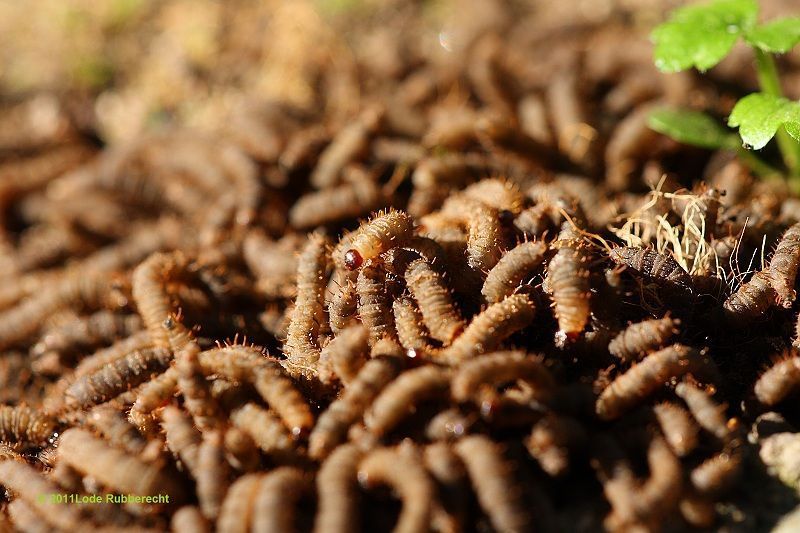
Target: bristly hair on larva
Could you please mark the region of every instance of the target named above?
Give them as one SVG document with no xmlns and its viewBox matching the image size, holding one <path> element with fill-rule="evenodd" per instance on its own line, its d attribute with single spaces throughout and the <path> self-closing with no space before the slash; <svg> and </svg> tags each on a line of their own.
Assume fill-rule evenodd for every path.
<svg viewBox="0 0 800 533">
<path fill-rule="evenodd" d="M 784 232 L 769 262 L 769 272 L 772 284 L 778 296 L 780 302 L 784 307 L 789 308 L 795 300 L 796 294 L 794 287 L 800 262 L 800 221 Z"/>
<path fill-rule="evenodd" d="M 576 240 L 566 242 L 562 242 L 557 253 L 549 262 L 547 266 L 547 285 L 552 297 L 553 305 L 559 326 L 558 334 L 568 340 L 575 340 L 583 331 L 588 321 L 590 314 L 590 301 L 591 297 L 588 264 L 589 258 L 586 247 Z"/>
<path fill-rule="evenodd" d="M 367 261 L 394 247 L 399 246 L 407 239 L 411 237 L 413 230 L 413 222 L 410 216 L 402 211 L 390 210 L 385 212 L 380 212 L 369 221 L 364 223 L 347 241 L 347 250 L 341 250 L 338 246 L 335 253 L 342 253 L 343 264 L 350 270 L 354 270 L 360 267 Z"/>
<path fill-rule="evenodd" d="M 790 351 L 785 353 L 769 368 L 759 377 L 754 386 L 754 391 L 757 399 L 762 403 L 769 406 L 775 405 L 780 402 L 800 386 L 800 360 L 795 351 Z"/>
<path fill-rule="evenodd" d="M 614 338 L 609 344 L 609 353 L 627 362 L 639 360 L 651 352 L 665 345 L 679 332 L 680 320 L 667 317 L 660 319 L 653 319 L 631 324 Z"/>
</svg>

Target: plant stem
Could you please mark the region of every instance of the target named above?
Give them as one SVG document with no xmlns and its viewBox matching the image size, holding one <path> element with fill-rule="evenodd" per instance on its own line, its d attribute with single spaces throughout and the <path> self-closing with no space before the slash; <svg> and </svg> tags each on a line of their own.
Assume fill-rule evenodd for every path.
<svg viewBox="0 0 800 533">
<path fill-rule="evenodd" d="M 769 54 L 755 47 L 757 70 L 759 81 L 762 91 L 768 94 L 779 97 L 783 96 L 777 69 L 773 57 Z M 782 127 L 777 132 L 776 137 L 781 154 L 787 167 L 792 175 L 797 177 L 800 169 L 800 144 L 796 143 Z"/>
<path fill-rule="evenodd" d="M 773 167 L 765 162 L 751 151 L 739 145 L 736 149 L 737 154 L 744 163 L 754 172 L 760 176 L 766 178 L 780 176 L 781 171 Z"/>
</svg>

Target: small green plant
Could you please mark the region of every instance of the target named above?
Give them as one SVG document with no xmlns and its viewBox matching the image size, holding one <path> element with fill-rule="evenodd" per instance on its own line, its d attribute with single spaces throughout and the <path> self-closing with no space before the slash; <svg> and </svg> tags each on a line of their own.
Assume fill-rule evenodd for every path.
<svg viewBox="0 0 800 533">
<path fill-rule="evenodd" d="M 657 67 L 664 72 L 676 72 L 694 67 L 703 72 L 713 67 L 726 56 L 741 37 L 753 50 L 761 91 L 748 95 L 737 102 L 728 120 L 728 126 L 738 129 L 741 140 L 711 117 L 701 112 L 659 108 L 650 117 L 650 127 L 683 143 L 714 149 L 721 148 L 735 150 L 754 171 L 766 176 L 781 172 L 766 163 L 750 150 L 760 150 L 775 136 L 793 190 L 800 193 L 800 102 L 791 101 L 783 96 L 776 66 L 773 55 L 787 52 L 800 41 L 800 18 L 782 18 L 758 25 L 758 5 L 756 0 L 717 0 L 707 4 L 689 6 L 676 10 L 668 21 L 655 29 L 651 36 L 655 44 L 654 60 Z"/>
</svg>

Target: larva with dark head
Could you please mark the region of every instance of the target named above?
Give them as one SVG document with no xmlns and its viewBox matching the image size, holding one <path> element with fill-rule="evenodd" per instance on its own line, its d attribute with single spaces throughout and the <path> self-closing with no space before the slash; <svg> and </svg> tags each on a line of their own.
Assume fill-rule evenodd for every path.
<svg viewBox="0 0 800 533">
<path fill-rule="evenodd" d="M 298 260 L 297 283 L 297 296 L 288 329 L 284 352 L 287 358 L 286 365 L 293 376 L 310 376 L 314 374 L 314 370 L 320 354 L 317 338 L 320 326 L 324 319 L 325 311 L 323 306 L 329 258 L 328 251 L 329 242 L 321 233 L 311 234 Z"/>
<path fill-rule="evenodd" d="M 460 403 L 478 400 L 478 391 L 485 387 L 494 387 L 519 380 L 524 381 L 533 387 L 535 396 L 543 400 L 550 396 L 555 387 L 555 382 L 547 369 L 543 364 L 541 356 L 518 351 L 509 351 L 485 354 L 480 357 L 469 360 L 460 365 L 453 377 L 451 387 L 453 399 Z"/>
<path fill-rule="evenodd" d="M 502 447 L 483 435 L 466 436 L 454 445 L 455 451 L 464 463 L 480 506 L 489 518 L 493 527 L 498 531 L 511 532 L 520 532 L 529 531 L 531 527 L 531 519 L 528 515 L 522 494 L 513 477 L 513 467 L 503 456 Z"/>
<path fill-rule="evenodd" d="M 392 336 L 394 332 L 394 326 L 390 295 L 388 291 L 385 263 L 378 259 L 365 264 L 359 271 L 356 287 L 358 298 L 358 311 L 362 324 L 369 330 L 370 344 L 373 345 L 385 336 Z"/>
<path fill-rule="evenodd" d="M 263 479 L 263 474 L 254 474 L 240 476 L 230 487 L 222 504 L 216 526 L 217 531 L 223 531 L 233 533 L 247 533 L 252 519 L 254 502 L 258 489 Z"/>
<path fill-rule="evenodd" d="M 745 325 L 764 316 L 768 309 L 777 304 L 777 294 L 771 284 L 771 274 L 767 271 L 757 271 L 749 281 L 740 285 L 738 289 L 727 298 L 723 305 L 723 314 L 729 322 L 739 325 Z"/>
<path fill-rule="evenodd" d="M 168 405 L 160 411 L 161 426 L 164 431 L 167 449 L 179 459 L 194 478 L 198 470 L 198 455 L 203 435 L 195 428 L 190 416 L 174 405 Z"/>
<path fill-rule="evenodd" d="M 608 348 L 610 353 L 626 362 L 639 361 L 649 353 L 665 345 L 679 332 L 680 320 L 665 317 L 660 319 L 653 319 L 631 324 L 611 341 Z"/>
<path fill-rule="evenodd" d="M 615 247 L 610 252 L 610 257 L 616 264 L 626 266 L 642 276 L 655 282 L 674 287 L 685 293 L 690 293 L 694 290 L 691 277 L 670 255 L 659 253 L 650 249 L 631 246 Z"/>
<path fill-rule="evenodd" d="M 552 476 L 557 477 L 567 472 L 570 466 L 569 460 L 571 452 L 587 444 L 588 435 L 582 424 L 578 420 L 568 417 L 550 414 L 535 424 L 525 442 L 526 447 L 531 455 L 538 461 L 543 470 Z"/>
<path fill-rule="evenodd" d="M 290 434 L 277 416 L 253 403 L 248 403 L 232 411 L 230 417 L 232 423 L 250 436 L 262 451 L 268 454 L 279 456 L 292 456 L 294 445 Z"/>
<path fill-rule="evenodd" d="M 684 457 L 693 451 L 696 447 L 698 443 L 698 428 L 691 416 L 684 408 L 674 403 L 668 402 L 664 402 L 658 404 L 653 407 L 653 411 L 662 433 L 666 441 L 670 446 L 674 453 L 679 457 Z"/>
<path fill-rule="evenodd" d="M 379 212 L 375 217 L 361 225 L 353 234 L 343 238 L 335 250 L 337 265 L 340 260 L 347 269 L 354 270 L 362 266 L 365 262 L 370 260 L 390 249 L 401 245 L 413 235 L 413 221 L 407 213 L 397 210 L 390 210 L 385 212 Z M 337 257 L 341 253 L 341 258 Z"/>
<path fill-rule="evenodd" d="M 398 340 L 409 356 L 428 355 L 433 354 L 438 350 L 430 344 L 427 333 L 422 322 L 422 315 L 416 304 L 411 298 L 402 297 L 397 299 L 393 303 L 394 320 L 397 332 Z"/>
<path fill-rule="evenodd" d="M 303 229 L 313 228 L 327 224 L 356 218 L 367 214 L 386 204 L 380 188 L 377 183 L 368 177 L 360 177 L 350 182 L 304 195 L 295 202 L 289 213 L 289 221 L 294 228 Z"/>
<path fill-rule="evenodd" d="M 705 495 L 717 496 L 733 487 L 737 481 L 743 467 L 741 450 L 735 449 L 730 450 L 726 449 L 708 459 L 692 470 L 689 477 L 693 486 L 698 493 Z"/>
<path fill-rule="evenodd" d="M 210 525 L 198 508 L 195 506 L 183 506 L 171 517 L 170 530 L 174 533 L 179 533 L 189 531 L 200 533 L 210 533 L 211 529 Z"/>
<path fill-rule="evenodd" d="M 0 409 L 0 442 L 7 443 L 13 442 L 28 446 L 38 446 L 45 445 L 56 429 L 56 420 L 45 414 L 23 405 L 16 406 L 2 405 Z"/>
<path fill-rule="evenodd" d="M 43 520 L 53 528 L 68 530 L 80 529 L 84 524 L 79 507 L 67 505 L 52 505 L 48 500 L 41 498 L 41 494 L 57 494 L 61 492 L 59 486 L 47 479 L 33 468 L 22 462 L 11 460 L 0 461 L 0 483 L 18 499 L 24 502 Z"/>
<path fill-rule="evenodd" d="M 421 367 L 406 371 L 385 387 L 381 393 L 377 396 L 364 417 L 365 428 L 376 436 L 384 436 L 400 423 L 406 416 L 416 411 L 418 404 L 433 399 L 442 398 L 448 395 L 450 387 L 450 374 L 448 370 L 431 365 Z"/>
<path fill-rule="evenodd" d="M 337 447 L 321 465 L 317 474 L 316 481 L 318 507 L 314 525 L 314 533 L 345 532 L 359 533 L 360 525 L 358 506 L 360 500 L 358 486 L 358 466 L 364 453 L 354 444 L 344 444 Z"/>
<path fill-rule="evenodd" d="M 178 387 L 184 399 L 184 406 L 191 415 L 198 429 L 204 431 L 219 427 L 223 421 L 222 413 L 214 398 L 212 398 L 206 378 L 198 359 L 200 348 L 198 344 L 192 340 L 176 354 L 176 362 L 175 366 L 178 376 Z"/>
<path fill-rule="evenodd" d="M 252 531 L 276 532 L 296 530 L 297 507 L 302 497 L 312 492 L 313 486 L 309 477 L 302 471 L 293 467 L 280 467 L 265 475 L 262 479 L 253 502 L 252 521 Z"/>
<path fill-rule="evenodd" d="M 527 280 L 531 279 L 539 267 L 544 263 L 547 246 L 541 242 L 525 242 L 508 251 L 488 273 L 481 292 L 488 303 L 495 303 L 510 295 Z"/>
<path fill-rule="evenodd" d="M 309 437 L 309 455 L 315 459 L 321 459 L 325 457 L 339 444 L 343 441 L 350 426 L 358 421 L 366 410 L 383 388 L 397 376 L 401 369 L 401 362 L 393 358 L 385 357 L 380 357 L 368 360 L 352 382 L 346 386 L 340 397 L 333 401 L 326 410 L 321 413 Z"/>
<path fill-rule="evenodd" d="M 617 418 L 674 378 L 679 377 L 700 367 L 702 363 L 701 355 L 696 349 L 679 344 L 675 344 L 651 354 L 619 376 L 603 390 L 596 402 L 596 413 L 601 419 L 608 420 Z"/>
<path fill-rule="evenodd" d="M 441 352 L 442 359 L 452 364 L 456 364 L 462 361 L 496 349 L 503 341 L 516 332 L 526 327 L 532 322 L 535 315 L 535 309 L 533 301 L 525 293 L 510 296 L 499 302 L 491 305 L 474 318 L 460 336 L 455 339 L 452 344 Z"/>
<path fill-rule="evenodd" d="M 393 531 L 403 533 L 412 533 L 426 530 L 429 526 L 432 504 L 435 498 L 434 486 L 422 463 L 409 455 L 392 448 L 378 448 L 368 453 L 358 465 L 358 480 L 364 488 L 371 488 L 380 485 L 389 485 L 404 505 Z"/>
<path fill-rule="evenodd" d="M 763 404 L 771 406 L 780 402 L 796 389 L 800 386 L 800 358 L 792 351 L 784 354 L 779 360 L 763 373 L 755 383 L 754 390 L 757 399 Z"/>
<path fill-rule="evenodd" d="M 562 242 L 557 254 L 548 262 L 546 279 L 559 327 L 558 335 L 569 340 L 573 340 L 580 336 L 588 321 L 590 314 L 590 291 L 589 272 L 587 265 L 589 258 L 586 247 L 576 240 L 571 240 L 566 242 Z"/>
<path fill-rule="evenodd" d="M 229 485 L 229 469 L 225 458 L 223 442 L 223 434 L 219 429 L 206 431 L 203 435 L 197 458 L 197 469 L 195 473 L 197 497 L 203 514 L 208 520 L 212 521 L 216 519 Z"/>
<path fill-rule="evenodd" d="M 407 287 L 418 304 L 425 325 L 433 338 L 441 342 L 446 346 L 450 344 L 454 338 L 460 334 L 464 328 L 465 323 L 453 300 L 453 296 L 442 275 L 424 259 L 418 259 L 411 262 L 405 270 L 405 279 Z"/>
<path fill-rule="evenodd" d="M 800 262 L 800 221 L 786 230 L 782 236 L 769 262 L 769 272 L 772 285 L 778 296 L 780 304 L 787 308 L 791 307 L 796 295 L 794 287 Z"/>
<path fill-rule="evenodd" d="M 704 429 L 718 438 L 725 441 L 732 435 L 732 431 L 728 424 L 726 413 L 726 405 L 717 404 L 711 397 L 709 393 L 685 381 L 678 384 L 675 390 L 676 394 L 684 400 L 697 423 Z"/>
</svg>

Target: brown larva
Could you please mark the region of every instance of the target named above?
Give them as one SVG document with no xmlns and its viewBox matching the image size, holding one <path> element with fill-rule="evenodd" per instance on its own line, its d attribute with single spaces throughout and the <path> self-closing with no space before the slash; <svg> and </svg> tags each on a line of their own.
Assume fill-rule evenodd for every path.
<svg viewBox="0 0 800 533">
<path fill-rule="evenodd" d="M 228 466 L 224 455 L 223 436 L 221 430 L 211 430 L 204 433 L 197 455 L 196 490 L 199 503 L 203 514 L 207 519 L 212 521 L 216 519 L 229 484 L 228 478 L 229 472 Z"/>
<path fill-rule="evenodd" d="M 400 364 L 397 360 L 390 358 L 375 358 L 366 362 L 355 378 L 344 390 L 340 397 L 333 401 L 326 410 L 321 413 L 309 437 L 309 455 L 315 459 L 321 459 L 325 457 L 343 440 L 350 426 L 359 420 L 365 411 L 384 387 L 395 378 L 400 371 Z"/>
<path fill-rule="evenodd" d="M 231 412 L 230 418 L 233 424 L 251 436 L 260 449 L 269 454 L 282 455 L 291 455 L 294 445 L 290 434 L 277 416 L 253 403 L 249 403 Z"/>
<path fill-rule="evenodd" d="M 192 417 L 197 427 L 202 431 L 219 427 L 222 421 L 222 413 L 214 398 L 212 398 L 206 378 L 198 359 L 200 348 L 196 342 L 191 341 L 175 355 L 175 366 L 178 376 L 178 387 L 184 399 L 184 405 Z"/>
<path fill-rule="evenodd" d="M 20 499 L 15 499 L 7 504 L 7 512 L 11 522 L 9 524 L 4 518 L 0 523 L 0 530 L 10 532 L 15 531 L 23 531 L 27 533 L 49 533 L 54 526 L 46 522 L 40 515 L 35 512 L 33 508 L 24 501 Z"/>
<path fill-rule="evenodd" d="M 569 457 L 571 451 L 585 445 L 587 440 L 587 434 L 582 424 L 578 421 L 569 417 L 559 416 L 550 414 L 535 424 L 525 443 L 530 454 L 537 460 L 544 471 L 555 477 L 563 474 L 570 468 Z"/>
<path fill-rule="evenodd" d="M 499 302 L 491 305 L 478 315 L 474 317 L 462 334 L 454 340 L 452 344 L 442 352 L 442 357 L 449 362 L 456 363 L 496 349 L 504 340 L 516 332 L 528 326 L 533 320 L 535 313 L 535 307 L 529 296 L 522 294 L 510 296 Z"/>
<path fill-rule="evenodd" d="M 369 353 L 369 333 L 362 325 L 355 325 L 343 330 L 330 341 L 322 351 L 320 362 L 329 366 L 333 375 L 346 385 L 354 379 L 360 369 L 366 361 Z"/>
<path fill-rule="evenodd" d="M 179 533 L 189 531 L 200 533 L 210 533 L 211 528 L 208 522 L 200 511 L 198 507 L 194 506 L 183 506 L 171 517 L 170 530 L 174 533 Z"/>
<path fill-rule="evenodd" d="M 151 414 L 155 409 L 162 406 L 166 403 L 175 395 L 177 388 L 178 372 L 173 366 L 166 370 L 166 371 L 147 382 L 143 384 L 139 390 L 135 401 L 129 413 L 129 420 L 142 430 L 145 430 L 152 425 Z"/>
<path fill-rule="evenodd" d="M 178 457 L 188 471 L 195 477 L 198 470 L 198 454 L 202 439 L 202 434 L 195 428 L 190 416 L 174 405 L 170 405 L 161 410 L 161 424 L 165 434 L 167 448 Z"/>
<path fill-rule="evenodd" d="M 470 267 L 480 272 L 487 273 L 495 266 L 500 259 L 505 242 L 500 220 L 500 214 L 498 210 L 480 201 L 458 195 L 449 197 L 442 209 L 442 213 L 463 221 L 468 227 L 467 252 L 467 262 Z"/>
<path fill-rule="evenodd" d="M 777 294 L 771 284 L 771 277 L 769 271 L 757 271 L 749 281 L 740 285 L 738 289 L 727 298 L 723 305 L 723 312 L 726 319 L 737 325 L 745 325 L 764 316 L 768 309 L 777 303 Z"/>
<path fill-rule="evenodd" d="M 425 433 L 426 437 L 432 441 L 448 441 L 457 439 L 468 433 L 476 421 L 476 417 L 467 415 L 454 408 L 442 411 L 433 417 L 426 426 Z"/>
<path fill-rule="evenodd" d="M 82 359 L 75 368 L 73 377 L 78 378 L 93 373 L 116 360 L 123 358 L 131 353 L 147 348 L 152 347 L 148 331 L 140 331 L 124 339 L 118 341 L 106 348 L 97 351 L 91 355 Z"/>
<path fill-rule="evenodd" d="M 680 382 L 675 389 L 676 394 L 684 400 L 697 423 L 704 429 L 718 438 L 726 441 L 731 435 L 732 431 L 728 424 L 726 413 L 726 405 L 717 404 L 706 391 L 686 382 Z"/>
<path fill-rule="evenodd" d="M 488 303 L 495 303 L 510 295 L 527 280 L 532 278 L 539 266 L 544 262 L 547 246 L 541 242 L 527 242 L 519 245 L 507 252 L 488 273 L 481 292 Z"/>
<path fill-rule="evenodd" d="M 256 495 L 263 478 L 263 474 L 247 474 L 237 479 L 230 487 L 222 504 L 216 526 L 217 531 L 223 531 L 231 533 L 248 533 L 253 511 L 253 506 Z"/>
<path fill-rule="evenodd" d="M 249 269 L 257 278 L 256 284 L 259 290 L 268 297 L 294 297 L 296 293 L 295 278 L 297 270 L 297 259 L 296 250 L 300 245 L 296 236 L 290 235 L 278 241 L 271 241 L 260 230 L 251 230 L 246 235 L 242 243 L 242 256 Z"/>
<path fill-rule="evenodd" d="M 502 447 L 483 435 L 466 436 L 454 445 L 456 452 L 464 463 L 479 503 L 491 522 L 492 526 L 498 531 L 516 532 L 528 531 L 532 525 L 520 490 L 513 478 L 513 467 L 503 456 Z"/>
<path fill-rule="evenodd" d="M 224 440 L 224 444 L 229 463 L 236 469 L 243 472 L 255 470 L 260 465 L 260 456 L 259 451 L 255 442 L 246 432 L 237 427 L 228 427 L 225 431 Z"/>
<path fill-rule="evenodd" d="M 742 460 L 741 451 L 735 450 L 724 450 L 708 459 L 691 471 L 690 478 L 692 485 L 701 495 L 717 495 L 733 487 L 742 469 Z"/>
<path fill-rule="evenodd" d="M 308 476 L 301 470 L 291 467 L 279 467 L 264 476 L 258 488 L 253 503 L 251 531 L 278 532 L 296 530 L 297 507 L 302 497 L 310 493 L 313 487 Z"/>
<path fill-rule="evenodd" d="M 110 406 L 102 405 L 92 409 L 89 414 L 87 421 L 101 436 L 112 444 L 124 450 L 133 455 L 137 455 L 141 454 L 147 445 L 147 441 L 136 428 L 125 418 L 124 414 Z"/>
<path fill-rule="evenodd" d="M 464 328 L 465 323 L 454 303 L 452 294 L 441 274 L 434 269 L 425 259 L 418 259 L 411 262 L 405 270 L 405 279 L 407 287 L 418 304 L 425 325 L 433 338 L 441 342 L 446 346 L 450 344 L 454 338 L 460 334 Z"/>
<path fill-rule="evenodd" d="M 31 350 L 31 355 L 40 356 L 50 352 L 64 353 L 80 346 L 92 346 L 104 343 L 111 343 L 118 339 L 127 337 L 141 329 L 142 322 L 138 315 L 120 315 L 107 311 L 100 311 L 87 317 L 79 318 L 47 331 L 40 341 Z"/>
<path fill-rule="evenodd" d="M 519 380 L 529 383 L 535 390 L 534 394 L 541 399 L 549 397 L 555 386 L 555 382 L 539 356 L 519 351 L 509 351 L 485 354 L 480 357 L 464 362 L 454 375 L 451 386 L 453 399 L 458 402 L 465 402 L 476 399 L 479 389 L 488 386 L 494 387 Z"/>
<path fill-rule="evenodd" d="M 359 270 L 356 290 L 358 297 L 358 312 L 362 323 L 369 331 L 370 342 L 371 346 L 385 336 L 391 336 L 394 331 L 394 327 L 390 296 L 388 292 L 385 264 L 381 261 L 377 260 L 368 262 Z"/>
<path fill-rule="evenodd" d="M 663 518 L 669 514 L 675 507 L 681 494 L 683 475 L 681 464 L 664 440 L 659 436 L 653 436 L 650 442 L 647 453 L 647 458 L 650 475 L 637 492 L 635 501 L 636 514 L 643 519 Z"/>
<path fill-rule="evenodd" d="M 464 531 L 466 525 L 469 496 L 467 488 L 467 473 L 462 461 L 453 450 L 451 445 L 444 442 L 436 442 L 425 447 L 423 454 L 423 459 L 426 469 L 435 480 L 439 494 L 439 501 L 433 502 L 431 524 L 433 529 L 439 531 Z"/>
<path fill-rule="evenodd" d="M 302 167 L 310 166 L 311 164 L 329 141 L 330 137 L 325 127 L 320 125 L 314 125 L 293 133 L 290 137 L 279 157 L 278 163 L 286 172 L 291 173 Z"/>
<path fill-rule="evenodd" d="M 608 346 L 609 352 L 613 355 L 626 362 L 630 362 L 640 360 L 649 353 L 665 345 L 674 336 L 679 332 L 680 320 L 665 317 L 660 319 L 653 319 L 631 324 L 611 341 Z"/>
<path fill-rule="evenodd" d="M 627 266 L 644 277 L 679 289 L 684 292 L 691 293 L 693 288 L 691 277 L 670 255 L 664 254 L 645 248 L 630 246 L 613 248 L 610 252 L 610 257 L 616 264 Z"/>
<path fill-rule="evenodd" d="M 461 192 L 465 197 L 482 202 L 496 209 L 508 211 L 514 214 L 519 214 L 526 199 L 517 185 L 512 182 L 497 178 L 488 178 L 479 181 L 465 188 Z"/>
<path fill-rule="evenodd" d="M 668 402 L 658 403 L 652 408 L 662 433 L 667 442 L 675 454 L 680 457 L 684 457 L 693 451 L 696 447 L 698 443 L 698 428 L 691 416 L 684 408 L 674 403 Z"/>
<path fill-rule="evenodd" d="M 705 497 L 694 494 L 683 496 L 679 503 L 679 508 L 683 519 L 692 526 L 705 530 L 712 529 L 717 517 L 717 513 L 715 504 L 712 500 Z"/>
<path fill-rule="evenodd" d="M 362 224 L 360 228 L 336 247 L 336 254 L 344 254 L 335 260 L 340 261 L 350 270 L 355 270 L 367 261 L 394 247 L 402 245 L 404 241 L 411 237 L 413 230 L 413 222 L 410 216 L 403 211 L 391 210 L 384 212 L 380 212 L 368 222 Z M 342 249 L 343 244 L 346 248 Z"/>
<path fill-rule="evenodd" d="M 436 351 L 430 344 L 428 340 L 428 332 L 426 331 L 422 322 L 422 315 L 418 309 L 416 303 L 410 298 L 403 297 L 396 299 L 393 303 L 393 311 L 398 340 L 409 356 L 428 355 Z"/>
<path fill-rule="evenodd" d="M 695 369 L 700 363 L 701 358 L 700 354 L 696 349 L 678 344 L 674 344 L 651 354 L 619 376 L 603 390 L 596 403 L 596 412 L 601 419 L 608 420 L 617 418 L 671 380 Z"/>
<path fill-rule="evenodd" d="M 323 299 L 326 286 L 326 275 L 328 267 L 328 239 L 321 234 L 315 233 L 310 236 L 298 260 L 297 283 L 297 297 L 288 330 L 284 349 L 287 359 L 287 366 L 293 375 L 311 375 L 318 360 L 320 349 L 317 342 L 317 335 L 324 316 Z"/>
<path fill-rule="evenodd" d="M 585 247 L 578 242 L 569 241 L 564 243 L 547 265 L 547 285 L 552 296 L 553 304 L 559 327 L 559 335 L 571 340 L 577 338 L 585 328 L 590 315 L 590 300 L 591 296 L 589 278 L 589 271 L 587 267 L 588 255 Z"/>
<path fill-rule="evenodd" d="M 783 355 L 781 359 L 764 372 L 755 383 L 754 391 L 757 398 L 761 403 L 771 406 L 776 404 L 781 401 L 800 385 L 800 358 L 796 356 L 794 352 L 788 352 Z"/>
<path fill-rule="evenodd" d="M 568 70 L 561 70 L 555 78 L 547 86 L 546 98 L 557 139 L 559 149 L 569 157 L 573 163 L 584 166 L 589 165 L 595 160 L 594 153 L 597 146 L 598 136 L 597 131 L 590 125 L 583 105 L 584 99 L 581 95 L 581 83 L 577 74 Z"/>
<path fill-rule="evenodd" d="M 328 302 L 328 312 L 331 331 L 337 335 L 343 330 L 353 323 L 357 308 L 357 301 L 356 284 L 352 281 L 348 279 L 341 284 L 333 293 Z"/>
<path fill-rule="evenodd" d="M 395 449 L 387 448 L 379 448 L 367 454 L 359 464 L 358 473 L 358 479 L 362 486 L 369 488 L 384 484 L 389 485 L 403 504 L 402 511 L 394 528 L 394 532 L 410 533 L 423 531 L 429 527 L 431 508 L 435 495 L 433 483 L 421 463 Z"/>
<path fill-rule="evenodd" d="M 33 468 L 24 463 L 13 460 L 0 461 L 0 483 L 18 499 L 30 506 L 36 513 L 40 517 L 51 526 L 59 529 L 70 530 L 80 529 L 82 521 L 79 507 L 68 505 L 53 505 L 47 500 L 42 498 L 41 494 L 56 494 L 61 492 L 60 487 L 44 477 Z"/>
<path fill-rule="evenodd" d="M 796 223 L 784 232 L 769 262 L 769 269 L 772 285 L 778 295 L 779 301 L 786 308 L 791 307 L 796 295 L 794 288 L 797 275 L 798 266 L 800 266 L 800 223 Z"/>
<path fill-rule="evenodd" d="M 59 459 L 85 474 L 93 477 L 110 489 L 126 493 L 145 495 L 170 494 L 170 501 L 178 501 L 183 499 L 184 493 L 178 480 L 166 469 L 154 464 L 146 463 L 120 450 L 114 448 L 82 429 L 72 428 L 61 434 L 59 445 Z"/>
<path fill-rule="evenodd" d="M 380 188 L 376 182 L 368 178 L 362 178 L 331 188 L 306 194 L 297 200 L 290 210 L 289 219 L 292 226 L 299 229 L 306 229 L 355 218 L 368 214 L 380 207 L 383 202 L 383 196 Z"/>
<path fill-rule="evenodd" d="M 56 426 L 56 421 L 43 413 L 23 405 L 15 406 L 1 405 L 0 410 L 0 441 L 5 443 L 12 442 L 35 446 L 44 445 L 53 434 Z"/>
<path fill-rule="evenodd" d="M 385 387 L 381 393 L 377 396 L 364 417 L 364 422 L 367 430 L 378 436 L 384 436 L 400 423 L 409 414 L 416 411 L 418 404 L 433 399 L 445 397 L 449 393 L 450 383 L 450 375 L 447 370 L 431 365 L 421 367 L 406 371 Z"/>
<path fill-rule="evenodd" d="M 360 526 L 358 513 L 359 495 L 357 480 L 358 465 L 363 455 L 362 451 L 354 444 L 344 444 L 337 447 L 321 465 L 317 474 L 316 480 L 318 507 L 314 525 L 314 533 L 341 532 L 357 532 Z"/>
</svg>

